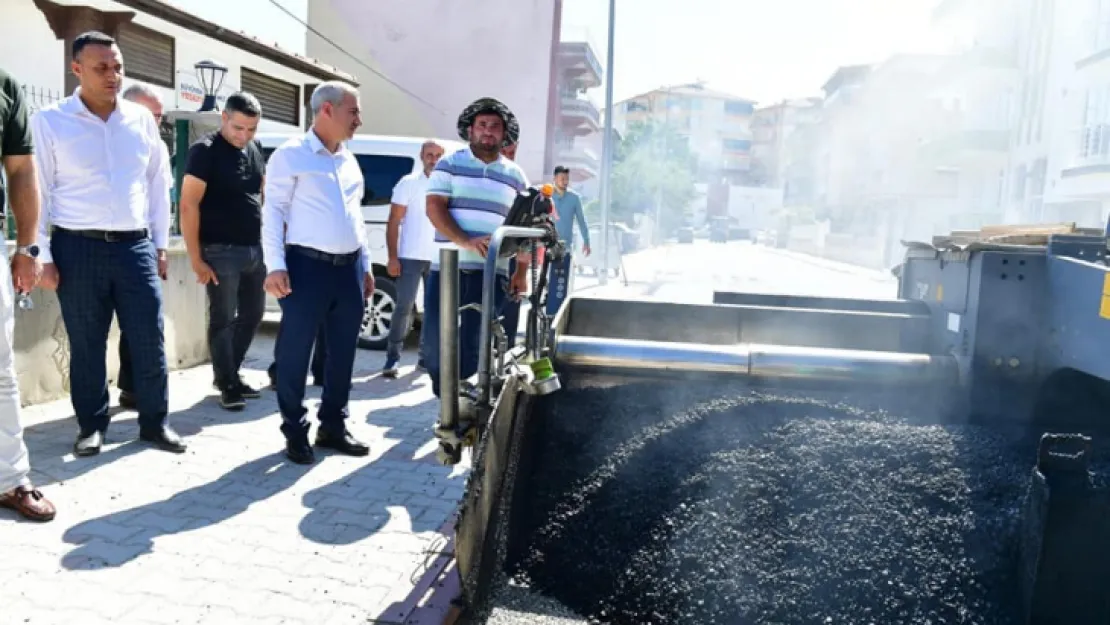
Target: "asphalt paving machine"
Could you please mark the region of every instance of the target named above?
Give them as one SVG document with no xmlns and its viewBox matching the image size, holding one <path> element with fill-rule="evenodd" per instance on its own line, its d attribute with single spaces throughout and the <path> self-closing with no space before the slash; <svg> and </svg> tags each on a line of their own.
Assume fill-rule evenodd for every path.
<svg viewBox="0 0 1110 625">
<path fill-rule="evenodd" d="M 1101 469 L 1107 466 L 1099 432 L 1110 403 L 1110 265 L 1103 233 L 1048 229 L 1013 237 L 963 232 L 907 246 L 895 300 L 867 300 L 718 291 L 708 305 L 571 296 L 551 320 L 544 315 L 542 271 L 535 270 L 527 336 L 520 346 L 503 340 L 493 311 L 493 270 L 500 255 L 540 242 L 561 253 L 541 210 L 521 211 L 491 238 L 482 308 L 481 360 L 474 390 L 459 391 L 454 363 L 443 363 L 439 459 L 453 465 L 471 448 L 471 475 L 457 515 L 455 555 L 467 619 L 484 623 L 501 582 L 530 586 L 591 623 L 1110 623 L 1110 508 Z M 456 319 L 455 252 L 442 252 L 444 319 Z M 441 354 L 457 359 L 454 321 L 443 324 Z"/>
</svg>

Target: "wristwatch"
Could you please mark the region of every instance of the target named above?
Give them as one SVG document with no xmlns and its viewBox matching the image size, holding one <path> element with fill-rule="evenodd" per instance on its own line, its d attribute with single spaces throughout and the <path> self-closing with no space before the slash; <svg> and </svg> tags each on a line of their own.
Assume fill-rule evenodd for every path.
<svg viewBox="0 0 1110 625">
<path fill-rule="evenodd" d="M 31 258 L 38 258 L 40 249 L 38 245 L 33 244 L 26 246 L 20 246 L 16 248 L 16 254 L 19 254 L 27 256 Z"/>
</svg>

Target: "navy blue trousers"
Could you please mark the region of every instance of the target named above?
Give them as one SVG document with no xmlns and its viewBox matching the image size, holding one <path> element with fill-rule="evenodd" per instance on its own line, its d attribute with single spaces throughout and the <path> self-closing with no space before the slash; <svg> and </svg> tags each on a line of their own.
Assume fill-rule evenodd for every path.
<svg viewBox="0 0 1110 625">
<path fill-rule="evenodd" d="M 150 238 L 131 241 L 109 242 L 84 237 L 63 231 L 55 231 L 51 240 L 51 252 L 59 273 L 58 297 L 70 344 L 69 372 L 71 401 L 82 434 L 107 431 L 109 423 L 109 398 L 106 365 L 107 341 L 113 314 L 117 315 L 121 331 L 127 335 L 140 428 L 147 430 L 160 428 L 166 421 L 168 410 L 168 376 L 164 342 L 163 299 L 161 281 L 157 274 L 156 250 Z"/>
<path fill-rule="evenodd" d="M 313 377 L 314 384 L 318 385 L 322 385 L 324 378 L 324 365 L 327 356 L 326 351 L 326 332 L 325 328 L 322 324 L 317 332 L 310 367 L 310 371 Z M 268 375 L 272 384 L 276 389 L 278 353 L 278 349 L 279 341 L 275 340 L 274 347 L 274 359 L 268 368 Z M 280 336 L 282 326 L 279 323 L 278 334 Z"/>
<path fill-rule="evenodd" d="M 432 384 L 433 395 L 440 398 L 440 271 L 432 270 L 425 282 L 425 302 L 422 335 L 424 343 L 425 365 Z M 481 313 L 475 309 L 462 312 L 459 330 L 459 368 L 460 380 L 464 380 L 477 373 L 479 362 Z M 482 301 L 483 272 L 479 270 L 459 271 L 459 308 Z M 505 305 L 507 297 L 508 280 L 507 276 L 499 275 L 496 281 L 494 300 L 495 312 L 504 317 L 501 323 L 505 323 Z M 511 333 L 507 331 L 510 341 L 514 340 L 520 304 L 514 304 L 508 312 L 512 323 Z"/>
<path fill-rule="evenodd" d="M 347 265 L 336 265 L 304 255 L 293 248 L 288 248 L 285 259 L 292 293 L 279 300 L 282 310 L 282 318 L 276 345 L 278 406 L 283 418 L 281 429 L 289 441 L 306 440 L 309 427 L 303 403 L 311 356 L 318 332 L 323 325 L 326 352 L 322 395 L 318 415 L 321 428 L 337 435 L 344 433 L 357 341 L 364 309 L 362 268 L 358 261 Z"/>
</svg>

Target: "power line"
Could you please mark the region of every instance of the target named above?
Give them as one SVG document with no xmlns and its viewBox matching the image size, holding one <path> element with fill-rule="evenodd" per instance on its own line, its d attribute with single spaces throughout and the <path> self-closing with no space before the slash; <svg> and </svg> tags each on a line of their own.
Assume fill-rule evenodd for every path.
<svg viewBox="0 0 1110 625">
<path fill-rule="evenodd" d="M 317 30 L 285 7 L 277 0 L 269 0 L 270 3 L 303 26 L 309 31 L 368 70 L 372 73 L 409 96 L 426 105 L 442 115 L 447 115 L 447 113 L 428 101 L 419 96 L 383 74 Z"/>
</svg>

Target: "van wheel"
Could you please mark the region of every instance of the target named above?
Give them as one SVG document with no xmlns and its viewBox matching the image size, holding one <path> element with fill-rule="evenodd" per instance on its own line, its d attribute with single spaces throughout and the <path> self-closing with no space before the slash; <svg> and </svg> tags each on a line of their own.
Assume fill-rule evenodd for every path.
<svg viewBox="0 0 1110 625">
<path fill-rule="evenodd" d="M 388 337 L 396 310 L 397 295 L 396 287 L 391 279 L 382 275 L 376 275 L 375 280 L 375 290 L 366 304 L 358 341 L 359 348 L 381 351 L 387 349 Z M 412 317 L 410 316 L 410 331 Z"/>
</svg>

